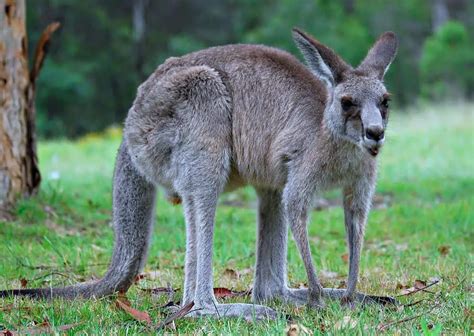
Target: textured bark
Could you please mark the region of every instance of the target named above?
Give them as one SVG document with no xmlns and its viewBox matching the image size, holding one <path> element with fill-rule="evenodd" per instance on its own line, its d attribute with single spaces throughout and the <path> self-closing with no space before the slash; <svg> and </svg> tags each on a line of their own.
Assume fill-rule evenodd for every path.
<svg viewBox="0 0 474 336">
<path fill-rule="evenodd" d="M 0 0 L 0 209 L 9 206 L 19 197 L 33 194 L 39 186 L 40 177 L 37 165 L 35 140 L 34 135 L 34 120 L 31 116 L 33 105 L 34 89 L 31 85 L 28 67 L 27 39 L 25 21 L 25 0 Z"/>
</svg>

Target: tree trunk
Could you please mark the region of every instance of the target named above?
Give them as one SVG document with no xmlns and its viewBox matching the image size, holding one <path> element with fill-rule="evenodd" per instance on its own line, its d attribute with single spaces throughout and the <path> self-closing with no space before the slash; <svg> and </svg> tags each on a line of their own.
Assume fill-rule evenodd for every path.
<svg viewBox="0 0 474 336">
<path fill-rule="evenodd" d="M 133 36 L 135 52 L 135 67 L 141 81 L 145 79 L 146 75 L 144 71 L 144 52 L 145 50 L 144 41 L 146 30 L 146 26 L 145 15 L 146 9 L 149 3 L 149 0 L 134 0 L 133 3 L 133 14 L 132 18 L 133 26 Z"/>
<path fill-rule="evenodd" d="M 448 7 L 445 0 L 433 0 L 432 3 L 432 28 L 433 32 L 436 32 L 445 22 L 449 20 L 449 12 Z"/>
<path fill-rule="evenodd" d="M 37 165 L 34 123 L 34 104 L 32 103 L 34 94 L 34 87 L 31 82 L 28 67 L 27 40 L 25 18 L 25 0 L 0 0 L 0 208 L 11 206 L 18 197 L 27 196 L 36 192 L 39 186 L 40 176 Z"/>
</svg>

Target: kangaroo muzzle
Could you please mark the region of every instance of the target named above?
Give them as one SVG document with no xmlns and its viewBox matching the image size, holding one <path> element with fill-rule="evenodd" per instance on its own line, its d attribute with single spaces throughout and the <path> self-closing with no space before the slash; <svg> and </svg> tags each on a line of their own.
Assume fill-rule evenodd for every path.
<svg viewBox="0 0 474 336">
<path fill-rule="evenodd" d="M 363 145 L 373 157 L 377 156 L 380 150 L 384 143 L 385 137 L 385 130 L 382 117 L 379 109 L 375 107 L 371 107 L 362 112 L 363 132 Z"/>
<path fill-rule="evenodd" d="M 380 150 L 384 143 L 385 139 L 384 133 L 384 129 L 382 125 L 371 125 L 364 129 L 363 144 L 364 146 L 373 157 L 377 156 Z"/>
</svg>

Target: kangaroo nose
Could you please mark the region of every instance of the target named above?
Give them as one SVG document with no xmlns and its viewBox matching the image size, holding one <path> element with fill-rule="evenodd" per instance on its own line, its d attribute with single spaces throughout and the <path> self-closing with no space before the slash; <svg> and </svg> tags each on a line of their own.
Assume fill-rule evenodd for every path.
<svg viewBox="0 0 474 336">
<path fill-rule="evenodd" d="M 376 125 L 372 125 L 368 127 L 365 132 L 367 138 L 375 141 L 379 141 L 379 140 L 383 139 L 384 135 L 384 129 L 380 126 Z"/>
</svg>

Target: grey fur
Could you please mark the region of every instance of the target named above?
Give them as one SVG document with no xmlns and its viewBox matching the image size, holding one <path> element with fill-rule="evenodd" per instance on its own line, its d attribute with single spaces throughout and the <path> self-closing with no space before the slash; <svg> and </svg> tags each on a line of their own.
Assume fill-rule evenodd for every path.
<svg viewBox="0 0 474 336">
<path fill-rule="evenodd" d="M 237 316 L 248 319 L 274 317 L 276 313 L 266 306 L 242 304 L 218 304 L 213 294 L 212 255 L 215 210 L 219 194 L 249 184 L 257 188 L 259 199 L 257 258 L 253 298 L 254 302 L 264 302 L 277 297 L 294 304 L 307 302 L 316 308 L 324 305 L 323 297 L 342 298 L 344 302 L 364 301 L 367 296 L 355 292 L 365 225 L 376 180 L 376 156 L 383 143 L 381 132 L 386 127 L 388 112 L 385 106 L 386 90 L 380 79 L 397 51 L 394 33 L 382 35 L 359 68 L 355 70 L 332 51 L 302 31 L 294 30 L 294 37 L 310 66 L 311 72 L 290 54 L 277 49 L 256 45 L 233 45 L 210 48 L 166 61 L 140 86 L 125 123 L 123 144 L 117 160 L 114 199 L 116 242 L 113 260 L 106 276 L 98 284 L 107 284 L 107 290 L 100 291 L 92 285 L 86 293 L 70 289 L 71 295 L 52 289 L 59 296 L 100 296 L 114 289 L 126 290 L 143 262 L 151 223 L 154 185 L 161 185 L 173 199 L 181 198 L 184 206 L 187 230 L 185 277 L 183 304 L 194 301 L 197 309 L 192 315 Z M 323 289 L 319 282 L 310 252 L 307 229 L 307 219 L 313 194 L 334 188 L 342 188 L 344 195 L 345 222 L 350 256 L 348 290 Z M 306 268 L 309 289 L 301 290 L 288 288 L 286 270 L 287 228 L 290 227 Z M 353 104 L 343 109 L 340 100 L 349 100 Z M 376 138 L 366 132 L 379 132 Z"/>
</svg>

